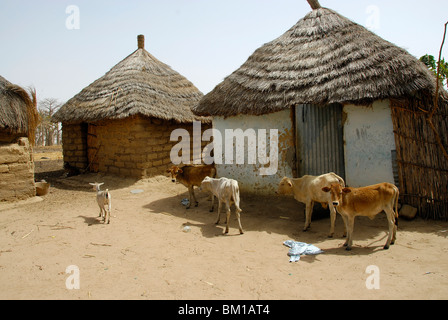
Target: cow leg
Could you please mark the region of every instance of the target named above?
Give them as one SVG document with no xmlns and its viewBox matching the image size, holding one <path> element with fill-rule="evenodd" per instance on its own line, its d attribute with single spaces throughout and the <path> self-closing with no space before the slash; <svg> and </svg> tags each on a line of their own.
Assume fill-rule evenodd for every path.
<svg viewBox="0 0 448 320">
<path fill-rule="evenodd" d="M 329 203 L 328 203 L 330 211 L 330 215 L 331 223 L 330 232 L 328 236 L 329 238 L 333 238 L 335 230 L 336 211 L 336 210 L 331 202 Z"/>
<path fill-rule="evenodd" d="M 102 210 L 102 214 L 103 222 L 107 221 L 106 220 L 107 212 L 105 208 L 103 206 Z"/>
<path fill-rule="evenodd" d="M 195 203 L 195 207 L 198 207 L 198 203 L 199 204 L 195 197 L 194 186 L 191 186 L 192 197 L 193 197 Z"/>
<path fill-rule="evenodd" d="M 222 202 L 218 199 L 219 202 L 218 207 L 218 213 L 217 220 L 216 224 L 219 224 L 220 222 L 220 215 L 222 204 Z"/>
<path fill-rule="evenodd" d="M 312 201 L 307 203 L 306 202 L 305 217 L 305 223 L 303 231 L 305 232 L 306 231 L 310 228 L 311 221 L 311 217 L 313 209 L 314 202 Z"/>
<path fill-rule="evenodd" d="M 198 202 L 195 197 L 194 190 L 194 185 L 193 187 L 192 185 L 188 187 L 189 193 L 189 203 L 187 207 L 185 208 L 190 209 L 192 202 L 193 199 L 195 203 L 195 207 L 198 207 Z"/>
<path fill-rule="evenodd" d="M 349 216 L 348 218 L 347 216 L 347 229 L 348 233 L 346 243 L 343 245 L 346 246 L 346 250 L 349 251 L 352 249 L 352 244 L 353 240 L 352 238 L 354 227 L 354 218 L 353 216 Z"/>
<path fill-rule="evenodd" d="M 213 212 L 214 210 L 214 201 L 215 197 L 213 193 L 211 193 L 211 205 L 210 212 Z"/>
<path fill-rule="evenodd" d="M 240 210 L 237 209 L 236 212 L 237 220 L 238 218 L 239 228 L 240 234 L 244 234 L 244 233 L 241 222 L 240 215 Z"/>
<path fill-rule="evenodd" d="M 389 249 L 390 245 L 393 244 L 394 244 L 396 235 L 395 215 L 395 214 L 393 210 L 394 209 L 388 208 L 384 210 L 386 212 L 389 228 L 389 232 L 388 237 L 386 243 L 384 247 L 385 250 Z"/>
<path fill-rule="evenodd" d="M 342 214 L 340 214 L 343 220 L 344 224 L 344 232 L 343 237 L 347 238 L 345 237 L 347 237 L 348 221 L 346 216 Z M 346 244 L 345 245 L 346 247 Z"/>
<path fill-rule="evenodd" d="M 110 224 L 111 209 L 111 202 L 109 201 L 111 201 L 109 198 L 108 209 L 108 224 Z"/>
<path fill-rule="evenodd" d="M 396 235 L 398 227 L 398 222 L 396 217 L 395 216 L 393 221 L 394 223 L 394 228 L 393 235 L 392 239 L 391 244 L 394 245 L 396 240 Z"/>
<path fill-rule="evenodd" d="M 347 236 L 347 225 L 344 221 L 344 230 L 343 237 L 346 238 Z"/>
<path fill-rule="evenodd" d="M 193 196 L 194 204 L 195 207 L 199 206 L 199 202 L 196 200 L 196 196 L 194 194 L 194 186 L 191 186 L 191 190 L 190 193 L 191 191 L 190 200 L 190 205 L 191 203 L 191 199 Z"/>
<path fill-rule="evenodd" d="M 189 186 L 188 188 L 189 194 L 189 202 L 186 208 L 186 209 L 190 209 L 192 201 L 192 198 L 193 186 Z"/>
<path fill-rule="evenodd" d="M 226 202 L 226 225 L 225 234 L 228 234 L 229 232 L 230 215 L 231 215 L 230 201 L 228 202 Z"/>
</svg>

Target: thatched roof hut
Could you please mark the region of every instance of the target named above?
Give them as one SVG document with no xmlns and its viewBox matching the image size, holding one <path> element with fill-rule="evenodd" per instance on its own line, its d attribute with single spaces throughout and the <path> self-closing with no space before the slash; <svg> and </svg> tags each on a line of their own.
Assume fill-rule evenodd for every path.
<svg viewBox="0 0 448 320">
<path fill-rule="evenodd" d="M 383 39 L 372 32 L 330 9 L 314 5 L 314 9 L 283 35 L 257 49 L 242 66 L 230 75 L 211 92 L 204 97 L 194 111 L 197 115 L 230 116 L 241 114 L 260 115 L 280 111 L 299 104 L 321 104 L 344 103 L 366 104 L 379 99 L 409 95 L 421 90 L 429 92 L 435 91 L 434 77 L 423 64 L 403 49 Z"/>
<path fill-rule="evenodd" d="M 138 40 L 138 49 L 116 65 L 103 76 L 84 89 L 65 104 L 60 109 L 54 116 L 55 121 L 66 123 L 92 122 L 107 119 L 122 119 L 137 115 L 152 117 L 165 120 L 173 120 L 179 123 L 190 123 L 195 120 L 208 120 L 195 117 L 191 111 L 191 107 L 199 101 L 203 95 L 191 82 L 167 65 L 157 59 L 144 49 L 144 35 L 139 35 Z"/>
<path fill-rule="evenodd" d="M 265 167 L 265 163 L 238 165 L 217 164 L 217 175 L 238 179 L 242 192 L 272 194 L 282 176 L 318 175 L 332 171 L 343 177 L 349 186 L 356 187 L 382 182 L 396 183 L 399 187 L 402 202 L 417 207 L 421 216 L 427 218 L 448 218 L 448 163 L 436 138 L 448 136 L 448 101 L 446 92 L 441 90 L 438 109 L 433 118 L 427 121 L 434 104 L 436 78 L 423 63 L 404 50 L 330 9 L 321 7 L 317 0 L 308 0 L 313 10 L 307 14 L 283 35 L 257 49 L 244 64 L 221 82 L 192 109 L 196 115 L 213 116 L 213 127 L 222 132 L 229 128 L 240 128 L 248 134 L 255 129 L 278 130 L 278 138 L 270 150 L 278 150 L 278 163 L 269 165 L 277 170 L 275 175 L 259 177 L 257 171 Z M 448 151 L 446 139 L 442 142 Z M 244 136 L 237 144 L 244 143 Z"/>
<path fill-rule="evenodd" d="M 34 135 L 38 120 L 38 116 L 36 104 L 36 96 L 34 91 L 28 92 L 20 86 L 11 83 L 0 75 L 0 130 L 14 135 L 30 137 L 30 142 L 34 143 Z"/>
<path fill-rule="evenodd" d="M 59 109 L 53 117 L 54 121 L 62 122 L 63 128 L 62 136 L 64 161 L 67 168 L 109 173 L 140 178 L 164 173 L 170 162 L 170 151 L 174 144 L 170 139 L 171 132 L 177 128 L 193 131 L 192 122 L 196 120 L 205 123 L 211 123 L 211 118 L 195 116 L 190 109 L 204 96 L 191 82 L 145 50 L 143 35 L 138 35 L 138 49 L 113 67 L 110 71 L 77 94 Z M 203 125 L 204 130 L 208 127 Z"/>
<path fill-rule="evenodd" d="M 36 192 L 34 180 L 34 165 L 31 146 L 34 142 L 35 130 L 39 119 L 36 107 L 36 96 L 33 90 L 30 94 L 24 89 L 11 83 L 0 75 L 0 201 L 14 201 L 35 196 Z"/>
</svg>

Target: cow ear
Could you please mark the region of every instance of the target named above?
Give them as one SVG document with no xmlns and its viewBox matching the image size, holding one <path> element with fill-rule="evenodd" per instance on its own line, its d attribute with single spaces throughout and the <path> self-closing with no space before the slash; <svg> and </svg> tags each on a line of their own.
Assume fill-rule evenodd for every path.
<svg viewBox="0 0 448 320">
<path fill-rule="evenodd" d="M 293 186 L 291 182 L 292 181 L 289 181 L 287 182 L 290 187 L 292 187 Z"/>
<path fill-rule="evenodd" d="M 344 192 L 342 193 L 350 193 L 351 191 L 352 190 L 348 188 L 344 188 L 342 191 Z"/>
<path fill-rule="evenodd" d="M 176 172 L 183 173 L 183 170 L 182 169 L 178 169 L 178 171 Z"/>
<path fill-rule="evenodd" d="M 169 173 L 172 171 L 169 169 L 167 169 L 166 172 Z"/>
<path fill-rule="evenodd" d="M 330 192 L 331 189 L 328 187 L 324 187 L 323 189 L 322 187 L 322 191 L 327 193 Z"/>
</svg>

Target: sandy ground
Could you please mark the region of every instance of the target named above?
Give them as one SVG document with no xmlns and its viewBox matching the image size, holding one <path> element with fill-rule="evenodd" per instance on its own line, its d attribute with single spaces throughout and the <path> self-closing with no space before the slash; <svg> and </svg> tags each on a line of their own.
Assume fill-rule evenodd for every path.
<svg viewBox="0 0 448 320">
<path fill-rule="evenodd" d="M 236 218 L 232 215 L 229 235 L 223 235 L 224 224 L 215 225 L 216 213 L 210 213 L 206 194 L 198 192 L 199 207 L 188 210 L 180 202 L 188 196 L 187 188 L 173 183 L 166 176 L 138 181 L 94 174 L 61 179 L 59 171 L 48 177 L 53 183 L 50 193 L 38 201 L 10 204 L 0 204 L 0 299 L 205 299 L 210 300 L 245 299 L 292 300 L 311 299 L 448 299 L 448 222 L 401 221 L 396 244 L 389 250 L 382 250 L 386 237 L 387 224 L 384 213 L 372 221 L 366 218 L 357 218 L 355 225 L 354 246 L 351 252 L 344 251 L 342 218 L 337 218 L 335 239 L 326 238 L 330 225 L 329 218 L 313 220 L 310 232 L 301 232 L 304 221 L 303 206 L 291 198 L 266 198 L 241 195 L 242 221 L 245 234 L 239 235 Z M 104 187 L 111 191 L 113 203 L 111 225 L 104 225 L 97 217 L 99 211 L 88 182 L 105 182 Z M 326 252 L 316 256 L 303 256 L 299 262 L 289 263 L 288 248 L 282 244 L 286 239 L 314 244 Z M 68 266 L 78 267 L 80 289 L 68 290 L 66 284 L 76 273 L 65 273 Z M 366 285 L 374 275 L 380 289 L 368 289 Z M 370 266 L 375 266 L 377 273 L 371 274 L 365 271 Z M 191 232 L 182 231 L 187 224 Z M 134 195 L 133 190 L 143 191 Z"/>
</svg>

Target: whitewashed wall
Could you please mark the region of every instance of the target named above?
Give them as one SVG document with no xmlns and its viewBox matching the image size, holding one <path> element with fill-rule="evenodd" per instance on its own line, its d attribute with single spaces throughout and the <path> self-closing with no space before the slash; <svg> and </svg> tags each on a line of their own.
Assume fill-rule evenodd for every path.
<svg viewBox="0 0 448 320">
<path fill-rule="evenodd" d="M 219 130 L 223 137 L 223 164 L 216 164 L 218 177 L 226 177 L 238 180 L 241 192 L 245 192 L 264 195 L 273 194 L 277 189 L 279 181 L 285 176 L 292 177 L 292 171 L 294 154 L 295 150 L 294 145 L 294 132 L 291 117 L 291 109 L 279 112 L 261 116 L 255 116 L 241 115 L 229 118 L 217 117 L 213 118 L 213 128 Z M 265 165 L 260 164 L 258 160 L 256 164 L 248 164 L 248 157 L 247 152 L 249 149 L 246 141 L 245 146 L 244 165 L 238 164 L 226 164 L 226 160 L 224 155 L 225 145 L 225 129 L 241 129 L 245 131 L 248 129 L 254 129 L 257 133 L 259 129 L 266 129 L 268 137 L 271 129 L 277 129 L 279 137 L 278 142 L 278 147 L 279 148 L 277 173 L 270 175 L 260 175 L 260 168 L 269 167 L 271 164 Z M 270 139 L 267 139 L 267 154 L 269 158 L 270 143 Z M 236 158 L 236 154 L 234 154 L 234 161 Z"/>
<path fill-rule="evenodd" d="M 359 187 L 384 182 L 394 183 L 392 166 L 391 151 L 395 149 L 395 144 L 389 100 L 375 101 L 371 107 L 366 107 L 350 105 L 345 105 L 343 111 L 346 115 L 344 126 L 345 156 L 346 178 L 346 185 L 353 187 Z"/>
</svg>

